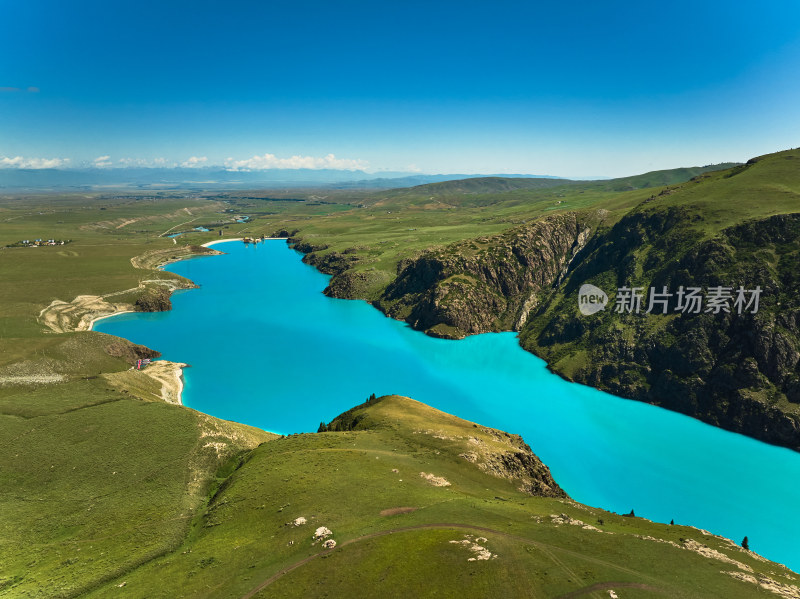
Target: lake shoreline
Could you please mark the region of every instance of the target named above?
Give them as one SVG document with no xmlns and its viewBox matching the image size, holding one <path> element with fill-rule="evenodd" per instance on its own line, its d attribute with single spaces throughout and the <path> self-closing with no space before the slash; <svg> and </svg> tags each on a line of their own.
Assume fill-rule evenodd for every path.
<svg viewBox="0 0 800 599">
<path fill-rule="evenodd" d="M 594 388 L 568 382 L 548 369 L 541 359 L 521 348 L 513 332 L 477 335 L 458 341 L 435 340 L 376 310 L 366 302 L 342 302 L 319 293 L 325 277 L 318 269 L 302 268 L 296 254 L 273 245 L 255 252 L 244 247 L 230 247 L 231 260 L 176 264 L 170 270 L 186 276 L 202 275 L 204 293 L 183 295 L 187 309 L 172 317 L 134 323 L 132 318 L 109 332 L 162 350 L 196 366 L 188 407 L 227 420 L 245 422 L 265 430 L 314 432 L 318 423 L 346 410 L 363 393 L 400 393 L 458 417 L 524 436 L 567 492 L 582 503 L 625 514 L 632 509 L 650 520 L 695 526 L 726 538 L 763 538 L 758 551 L 776 561 L 791 562 L 786 553 L 768 547 L 767 536 L 779 546 L 788 533 L 774 530 L 763 515 L 765 497 L 798 495 L 762 468 L 743 493 L 740 482 L 741 469 L 752 470 L 752 462 L 781 464 L 786 478 L 798 469 L 795 457 L 776 454 L 773 447 L 670 411 L 602 393 Z M 278 339 L 301 341 L 290 326 L 294 321 L 301 325 L 300 333 L 313 335 L 305 343 L 328 356 L 313 376 L 279 346 Z M 200 313 L 213 322 L 215 313 L 237 326 L 247 323 L 242 352 L 217 356 L 210 348 L 230 345 L 230 333 L 214 327 L 199 330 L 195 324 Z M 748 509 L 709 509 L 720 504 L 731 504 L 731 496 Z M 350 372 L 358 384 L 338 380 L 335 373 Z M 702 482 L 684 472 L 704 471 Z M 381 354 L 387 345 L 395 355 L 389 359 Z M 393 372 L 417 373 L 401 380 Z M 297 411 L 290 406 L 301 401 L 307 408 Z M 258 314 L 251 314 L 250 302 L 255 300 Z M 487 394 L 479 391 L 488 382 L 492 390 Z M 365 353 L 354 341 L 370 345 Z M 330 338 L 335 347 L 323 345 Z"/>
<path fill-rule="evenodd" d="M 165 402 L 185 407 L 183 403 L 183 391 L 185 387 L 185 376 L 183 370 L 189 366 L 188 364 L 166 360 L 157 360 L 144 368 L 141 372 L 153 378 L 162 384 L 162 398 Z M 162 270 L 168 265 L 198 257 L 207 257 L 225 255 L 220 250 L 205 254 L 188 254 L 166 260 L 151 268 Z M 118 315 L 139 312 L 132 309 L 125 309 L 110 313 L 101 313 L 88 321 L 86 330 L 93 331 L 96 324 L 102 321 Z M 212 246 L 230 242 L 243 241 L 244 238 L 215 239 L 199 246 L 213 250 Z M 192 281 L 187 279 L 191 285 L 186 289 L 197 288 L 196 284 Z M 263 240 L 286 240 L 289 238 L 267 238 Z M 170 295 L 181 287 L 170 288 Z M 135 266 L 138 256 L 130 259 Z M 156 370 L 152 370 L 155 365 Z"/>
<path fill-rule="evenodd" d="M 93 331 L 96 324 L 101 321 L 112 317 L 130 313 L 135 313 L 137 310 L 122 310 L 110 314 L 100 315 L 95 317 L 90 321 L 88 326 L 87 331 Z"/>
</svg>

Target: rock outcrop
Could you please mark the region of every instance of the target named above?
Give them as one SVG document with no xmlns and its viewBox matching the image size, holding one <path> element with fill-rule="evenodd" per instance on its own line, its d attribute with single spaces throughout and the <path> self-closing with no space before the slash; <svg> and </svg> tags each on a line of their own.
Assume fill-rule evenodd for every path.
<svg viewBox="0 0 800 599">
<path fill-rule="evenodd" d="M 503 234 L 456 243 L 439 250 L 428 251 L 414 259 L 400 262 L 396 280 L 389 285 L 376 305 L 391 317 L 404 320 L 416 328 L 434 336 L 458 338 L 471 334 L 512 329 L 517 324 L 525 322 L 528 312 L 551 287 L 563 278 L 571 262 L 587 242 L 592 230 L 575 212 L 549 217 L 511 230 Z"/>
<path fill-rule="evenodd" d="M 169 311 L 172 307 L 170 296 L 171 296 L 171 289 L 159 286 L 145 290 L 136 300 L 134 304 L 136 311 L 145 312 L 150 312 Z"/>
<path fill-rule="evenodd" d="M 524 441 L 521 436 L 507 433 L 493 429 L 481 428 L 483 432 L 488 433 L 496 440 L 506 445 L 507 449 L 500 451 L 492 450 L 486 446 L 475 449 L 461 456 L 476 464 L 483 470 L 495 476 L 515 481 L 519 484 L 519 490 L 534 496 L 565 498 L 566 494 L 554 480 L 549 469 L 539 458 Z"/>
<path fill-rule="evenodd" d="M 161 356 L 160 352 L 149 348 L 143 345 L 133 343 L 121 338 L 112 338 L 113 340 L 106 345 L 105 350 L 109 355 L 122 358 L 133 367 L 139 359 L 154 359 Z"/>
</svg>

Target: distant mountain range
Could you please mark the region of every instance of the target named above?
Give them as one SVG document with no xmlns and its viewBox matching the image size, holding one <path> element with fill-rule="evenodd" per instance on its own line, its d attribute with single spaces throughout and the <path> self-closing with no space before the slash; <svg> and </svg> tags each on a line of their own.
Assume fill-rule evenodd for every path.
<svg viewBox="0 0 800 599">
<path fill-rule="evenodd" d="M 84 189 L 107 187 L 154 189 L 229 188 L 327 186 L 343 189 L 386 189 L 406 187 L 453 180 L 496 176 L 520 178 L 542 178 L 546 176 L 521 174 L 507 175 L 456 174 L 440 174 L 430 175 L 402 172 L 390 172 L 370 173 L 359 171 L 320 169 L 274 169 L 251 171 L 231 171 L 216 167 L 202 168 L 133 168 L 83 169 L 0 169 L 0 189 L 23 189 L 37 190 L 75 188 Z"/>
<path fill-rule="evenodd" d="M 424 174 L 401 172 L 389 172 L 369 173 L 358 170 L 308 169 L 273 169 L 246 171 L 232 171 L 218 167 L 196 168 L 155 168 L 130 167 L 124 168 L 48 169 L 28 169 L 0 168 L 0 190 L 60 190 L 71 189 L 90 190 L 100 188 L 163 189 L 228 189 L 326 187 L 337 189 L 399 189 L 435 184 L 431 191 L 445 192 L 473 193 L 547 187 L 557 184 L 575 182 L 579 180 L 545 175 L 521 174 Z M 718 165 L 658 171 L 632 177 L 607 180 L 609 189 L 616 191 L 667 184 L 684 180 L 706 171 L 732 167 L 736 163 L 726 163 Z"/>
<path fill-rule="evenodd" d="M 423 174 L 411 174 L 387 177 L 385 173 L 379 173 L 381 177 L 369 178 L 332 185 L 332 187 L 343 189 L 388 189 L 403 188 L 458 180 L 491 178 L 534 179 L 560 179 L 562 178 L 545 175 L 517 174 L 435 174 L 431 175 Z"/>
</svg>

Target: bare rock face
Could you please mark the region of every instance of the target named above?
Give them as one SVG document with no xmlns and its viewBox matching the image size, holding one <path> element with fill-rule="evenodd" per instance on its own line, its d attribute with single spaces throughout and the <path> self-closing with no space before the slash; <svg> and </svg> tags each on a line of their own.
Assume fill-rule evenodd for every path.
<svg viewBox="0 0 800 599">
<path fill-rule="evenodd" d="M 358 262 L 358 258 L 355 254 L 333 251 L 326 253 L 318 253 L 322 250 L 328 248 L 321 246 L 311 246 L 312 251 L 304 256 L 303 261 L 314 266 L 323 273 L 331 275 L 337 275 L 343 273 Z M 306 246 L 297 246 L 296 249 L 303 251 Z"/>
<path fill-rule="evenodd" d="M 170 297 L 171 293 L 169 289 L 162 287 L 154 289 L 148 289 L 136 300 L 135 305 L 136 310 L 142 312 L 152 312 L 167 311 L 171 310 L 172 306 Z"/>
<path fill-rule="evenodd" d="M 520 490 L 533 496 L 554 497 L 566 497 L 565 493 L 554 481 L 548 467 L 529 449 L 513 453 L 497 454 L 496 463 L 501 472 L 507 472 L 510 478 L 522 480 Z"/>
<path fill-rule="evenodd" d="M 125 359 L 130 364 L 134 366 L 139 359 L 152 359 L 160 357 L 161 353 L 142 345 L 132 343 L 124 339 L 116 338 L 111 338 L 112 340 L 106 345 L 105 350 L 109 355 Z"/>
<path fill-rule="evenodd" d="M 471 334 L 512 329 L 516 323 L 524 323 L 528 311 L 537 304 L 537 295 L 547 291 L 563 277 L 571 261 L 587 242 L 591 229 L 580 222 L 575 213 L 549 217 L 511 230 L 503 234 L 455 243 L 440 250 L 427 251 L 415 259 L 400 262 L 397 279 L 389 285 L 376 305 L 392 317 L 404 320 L 416 328 L 434 336 L 458 338 Z"/>
<path fill-rule="evenodd" d="M 508 447 L 503 451 L 492 451 L 478 445 L 475 450 L 461 456 L 474 463 L 482 470 L 495 476 L 515 481 L 519 486 L 519 490 L 533 496 L 560 498 L 567 498 L 568 496 L 555 481 L 549 469 L 524 441 L 521 436 L 487 428 L 481 428 L 483 432 L 491 434 L 495 439 Z"/>
<path fill-rule="evenodd" d="M 344 299 L 364 298 L 370 295 L 373 289 L 382 287 L 387 283 L 389 278 L 384 271 L 372 270 L 360 271 L 346 270 L 333 276 L 324 292 L 326 296 Z"/>
</svg>

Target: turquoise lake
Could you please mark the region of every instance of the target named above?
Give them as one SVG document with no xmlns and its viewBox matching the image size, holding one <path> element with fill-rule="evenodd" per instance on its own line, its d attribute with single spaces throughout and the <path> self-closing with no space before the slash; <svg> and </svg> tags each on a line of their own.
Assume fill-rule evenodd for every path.
<svg viewBox="0 0 800 599">
<path fill-rule="evenodd" d="M 547 371 L 545 362 L 519 348 L 515 333 L 484 334 L 457 341 L 430 338 L 400 322 L 387 318 L 365 302 L 331 299 L 321 293 L 330 278 L 301 262 L 302 256 L 277 239 L 251 247 L 235 241 L 215 246 L 226 255 L 191 259 L 169 265 L 166 269 L 192 279 L 202 288 L 175 293 L 171 312 L 125 314 L 98 321 L 93 329 L 132 340 L 163 352 L 163 358 L 187 363 L 183 404 L 206 413 L 283 434 L 316 431 L 319 424 L 362 402 L 371 394 L 403 394 L 468 420 L 522 435 L 533 450 L 550 468 L 557 482 L 577 501 L 621 513 L 631 512 L 656 521 L 693 525 L 739 541 L 747 534 L 751 549 L 800 572 L 800 520 L 795 513 L 800 505 L 800 454 L 730 433 L 681 415 L 567 382 Z"/>
</svg>

